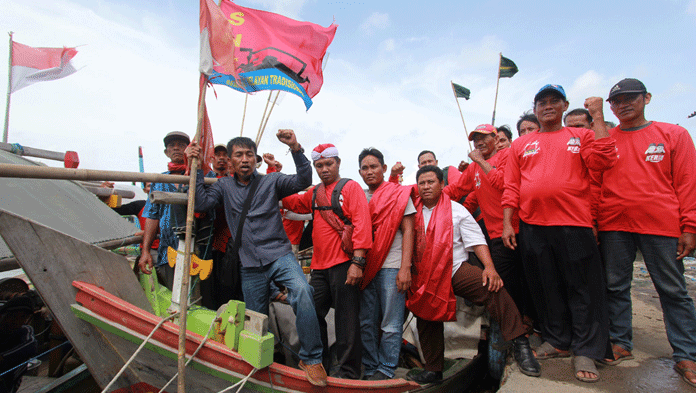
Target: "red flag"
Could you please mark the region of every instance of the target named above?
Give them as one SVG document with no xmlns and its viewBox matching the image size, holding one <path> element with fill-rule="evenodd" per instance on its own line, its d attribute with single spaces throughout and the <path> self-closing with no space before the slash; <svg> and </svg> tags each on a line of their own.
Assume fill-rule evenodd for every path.
<svg viewBox="0 0 696 393">
<path fill-rule="evenodd" d="M 11 93 L 37 82 L 53 80 L 59 79 L 70 75 L 76 71 L 70 60 L 77 54 L 76 48 L 35 48 L 12 41 L 12 70 Z"/>
<path fill-rule="evenodd" d="M 232 25 L 227 19 L 219 7 L 211 0 L 200 0 L 200 72 L 209 75 L 215 70 L 216 71 L 231 75 L 236 79 L 238 78 L 236 67 L 237 61 L 235 57 L 237 50 L 234 44 L 235 38 Z"/>
<path fill-rule="evenodd" d="M 311 106 L 311 100 L 320 90 L 323 83 L 322 62 L 327 50 L 333 39 L 337 28 L 335 24 L 325 28 L 314 23 L 297 21 L 277 14 L 239 6 L 228 0 L 221 0 L 220 7 L 226 19 L 226 23 L 234 28 L 234 41 L 237 67 L 236 71 L 241 74 L 242 82 L 236 83 L 224 77 L 226 73 L 215 69 L 211 83 L 224 84 L 241 91 L 274 90 L 285 90 L 303 98 L 307 107 Z"/>
<path fill-rule="evenodd" d="M 206 75 L 201 72 L 199 83 L 199 106 L 202 99 L 203 101 L 202 108 L 203 114 L 201 134 L 199 144 L 202 149 L 202 159 L 199 167 L 202 169 L 204 174 L 206 174 L 211 171 L 212 166 L 212 162 L 214 158 L 214 145 L 211 124 L 207 112 L 207 108 L 205 104 L 204 88 L 207 81 Z"/>
</svg>

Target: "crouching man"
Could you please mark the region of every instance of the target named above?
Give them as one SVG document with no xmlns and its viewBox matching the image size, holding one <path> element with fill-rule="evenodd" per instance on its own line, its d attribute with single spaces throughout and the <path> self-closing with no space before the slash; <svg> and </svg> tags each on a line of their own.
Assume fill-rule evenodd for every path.
<svg viewBox="0 0 696 393">
<path fill-rule="evenodd" d="M 499 323 L 504 340 L 513 340 L 514 356 L 522 373 L 531 376 L 541 375 L 540 366 L 532 352 L 525 334 L 526 330 L 520 314 L 508 292 L 502 288 L 502 281 L 495 271 L 485 239 L 477 223 L 466 209 L 443 193 L 444 184 L 442 171 L 434 166 L 425 166 L 418 170 L 416 177 L 419 195 L 416 199 L 414 270 L 410 294 L 405 305 L 418 317 L 417 324 L 421 347 L 426 361 L 425 370 L 411 378 L 416 382 L 423 384 L 441 381 L 444 362 L 444 343 L 443 322 L 455 320 L 456 295 L 475 303 L 485 305 L 491 317 Z M 484 270 L 467 263 L 469 251 L 473 251 L 484 265 Z"/>
</svg>

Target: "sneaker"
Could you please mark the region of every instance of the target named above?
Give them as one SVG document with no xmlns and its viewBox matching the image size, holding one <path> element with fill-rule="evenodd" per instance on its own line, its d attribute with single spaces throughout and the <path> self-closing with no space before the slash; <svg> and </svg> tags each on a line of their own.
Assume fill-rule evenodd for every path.
<svg viewBox="0 0 696 393">
<path fill-rule="evenodd" d="M 322 363 L 320 362 L 315 364 L 309 365 L 300 360 L 299 365 L 300 369 L 304 370 L 306 374 L 308 381 L 313 385 L 323 387 L 327 385 L 327 375 Z"/>
</svg>

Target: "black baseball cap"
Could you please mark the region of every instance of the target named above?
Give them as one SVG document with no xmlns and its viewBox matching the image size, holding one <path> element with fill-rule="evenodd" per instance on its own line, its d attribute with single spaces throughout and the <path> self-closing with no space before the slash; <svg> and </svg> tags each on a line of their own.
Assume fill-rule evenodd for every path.
<svg viewBox="0 0 696 393">
<path fill-rule="evenodd" d="M 614 97 L 621 94 L 636 93 L 648 93 L 643 83 L 637 79 L 631 78 L 626 78 L 616 83 L 611 89 L 607 101 L 611 101 Z"/>
</svg>

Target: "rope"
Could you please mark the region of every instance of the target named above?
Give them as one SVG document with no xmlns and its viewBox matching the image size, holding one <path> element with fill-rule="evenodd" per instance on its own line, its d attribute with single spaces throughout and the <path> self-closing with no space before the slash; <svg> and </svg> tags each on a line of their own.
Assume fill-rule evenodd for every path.
<svg viewBox="0 0 696 393">
<path fill-rule="evenodd" d="M 219 315 L 217 315 L 216 318 L 213 318 L 210 325 L 208 330 L 201 343 L 188 360 L 185 365 L 186 367 L 190 363 L 200 350 L 207 341 L 216 320 Z M 162 393 L 178 376 L 178 371 L 162 388 L 158 393 Z"/>
<path fill-rule="evenodd" d="M 57 345 L 57 346 L 50 349 L 41 354 L 30 359 L 8 370 L 7 370 L 0 374 L 0 377 L 4 376 L 4 375 L 13 371 L 20 367 L 21 367 L 27 364 L 33 360 L 41 357 L 65 345 L 65 344 L 69 344 L 69 341 L 66 341 L 61 344 Z"/>
<path fill-rule="evenodd" d="M 108 385 L 103 389 L 101 393 L 107 392 L 115 382 L 123 373 L 130 364 L 135 358 L 137 354 L 141 351 L 157 330 L 167 321 L 179 315 L 179 311 L 163 319 L 156 325 L 148 336 L 141 344 L 131 357 L 124 365 L 114 377 Z"/>
<path fill-rule="evenodd" d="M 238 389 L 237 388 L 237 392 L 241 391 L 248 379 L 258 370 L 257 368 L 253 368 L 251 372 L 247 376 L 231 386 L 218 392 L 219 393 L 223 393 L 227 392 L 236 387 L 240 385 Z"/>
<path fill-rule="evenodd" d="M 14 143 L 10 145 L 11 149 L 10 152 L 14 154 L 20 155 L 24 155 L 24 151 L 23 146 L 22 146 L 18 143 Z"/>
</svg>

